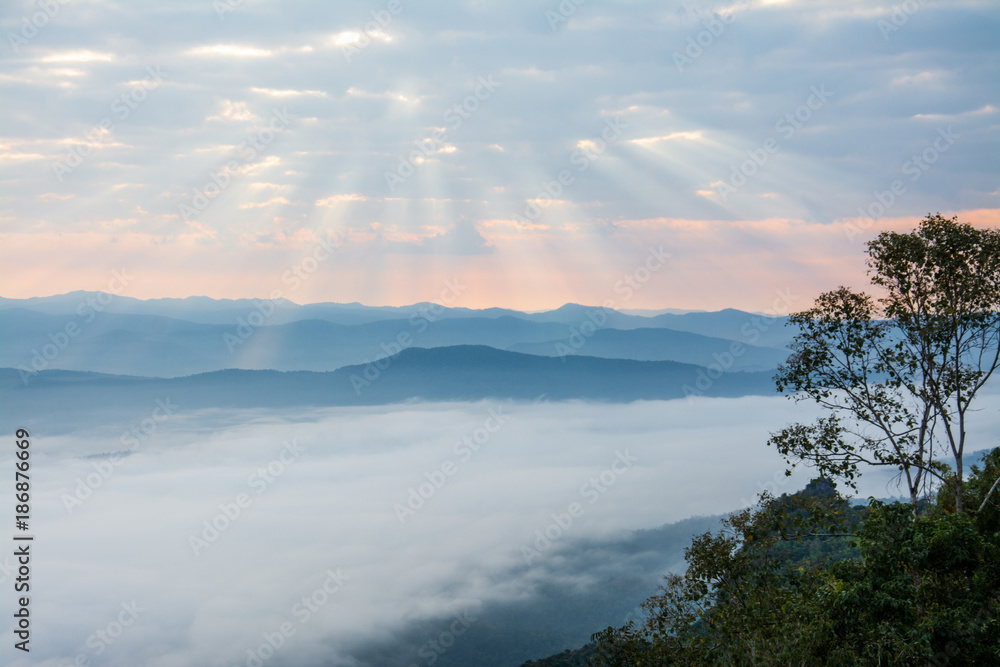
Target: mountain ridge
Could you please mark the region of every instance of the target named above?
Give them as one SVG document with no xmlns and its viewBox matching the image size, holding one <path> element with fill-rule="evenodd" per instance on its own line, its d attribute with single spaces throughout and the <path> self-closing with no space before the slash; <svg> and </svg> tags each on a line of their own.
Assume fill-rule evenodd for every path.
<svg viewBox="0 0 1000 667">
<path fill-rule="evenodd" d="M 100 413 L 117 412 L 141 414 L 157 401 L 168 397 L 186 411 L 208 408 L 273 408 L 381 405 L 417 401 L 547 400 L 554 401 L 574 400 L 621 403 L 643 400 L 671 400 L 694 394 L 712 397 L 731 397 L 774 394 L 770 372 L 712 373 L 702 367 L 678 362 L 607 359 L 579 355 L 563 358 L 545 357 L 480 346 L 461 345 L 435 348 L 408 348 L 393 356 L 366 364 L 348 366 L 334 371 L 295 371 L 228 369 L 171 378 L 162 378 L 60 370 L 42 371 L 31 376 L 12 368 L 0 368 L 0 386 L 7 400 L 0 411 L 5 422 L 16 416 L 21 422 L 44 423 L 46 415 L 57 410 L 67 418 L 91 419 Z"/>
<path fill-rule="evenodd" d="M 345 324 L 314 317 L 281 323 L 254 309 L 255 318 L 245 313 L 224 324 L 209 324 L 161 315 L 107 312 L 70 317 L 17 307 L 0 310 L 0 365 L 38 370 L 53 368 L 149 376 L 174 377 L 232 367 L 328 371 L 379 357 L 398 347 L 441 347 L 468 344 L 548 356 L 565 353 L 646 361 L 676 361 L 708 366 L 723 358 L 725 370 L 774 368 L 788 355 L 781 349 L 758 345 L 730 324 L 734 316 L 726 316 L 730 338 L 711 335 L 712 323 L 694 322 L 690 328 L 702 329 L 702 333 L 659 327 L 598 327 L 588 319 L 580 322 L 538 321 L 511 315 L 492 317 L 435 317 L 429 314 Z M 729 353 L 738 342 L 738 354 Z M 635 318 L 647 323 L 655 318 Z"/>
</svg>

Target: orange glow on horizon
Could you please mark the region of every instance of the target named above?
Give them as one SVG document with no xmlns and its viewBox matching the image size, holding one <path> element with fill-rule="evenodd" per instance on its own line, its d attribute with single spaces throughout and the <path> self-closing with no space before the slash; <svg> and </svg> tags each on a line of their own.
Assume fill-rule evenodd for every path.
<svg viewBox="0 0 1000 667">
<path fill-rule="evenodd" d="M 502 307 L 530 311 L 553 309 L 569 302 L 598 305 L 610 299 L 620 308 L 666 308 L 767 310 L 778 291 L 794 288 L 804 304 L 821 291 L 840 284 L 866 287 L 864 243 L 881 230 L 908 231 L 920 221 L 917 217 L 879 219 L 877 228 L 863 229 L 852 218 L 825 225 L 794 220 L 719 221 L 658 219 L 616 222 L 611 232 L 586 231 L 574 245 L 556 244 L 549 234 L 567 232 L 545 228 L 517 230 L 496 220 L 479 229 L 489 244 L 487 254 L 459 255 L 385 251 L 376 233 L 342 237 L 343 244 L 325 261 L 307 259 L 318 249 L 316 233 L 302 227 L 271 238 L 271 243 L 248 242 L 228 247 L 197 228 L 166 241 L 149 235 L 125 231 L 110 242 L 102 232 L 9 234 L 0 242 L 0 258 L 12 279 L 3 286 L 2 295 L 8 298 L 46 296 L 80 290 L 106 290 L 114 270 L 125 270 L 134 277 L 122 295 L 143 299 L 168 297 L 265 298 L 278 291 L 294 303 L 343 302 L 398 306 L 439 299 L 450 280 L 466 286 L 451 305 L 470 308 Z M 1000 228 L 1000 209 L 941 212 L 978 226 Z M 665 267 L 648 274 L 642 267 L 651 250 L 660 247 L 671 256 Z M 648 279 L 632 290 L 622 281 L 629 275 Z M 295 281 L 296 269 L 306 277 Z"/>
</svg>

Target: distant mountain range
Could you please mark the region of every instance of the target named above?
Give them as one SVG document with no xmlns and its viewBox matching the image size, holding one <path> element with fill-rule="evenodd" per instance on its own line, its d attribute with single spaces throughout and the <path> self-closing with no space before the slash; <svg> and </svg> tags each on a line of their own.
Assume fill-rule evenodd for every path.
<svg viewBox="0 0 1000 667">
<path fill-rule="evenodd" d="M 567 304 L 555 310 L 531 313 L 501 308 L 474 309 L 442 306 L 425 302 L 400 307 L 386 306 L 367 306 L 357 303 L 317 303 L 300 305 L 284 299 L 267 302 L 276 305 L 274 313 L 268 317 L 266 324 L 273 325 L 309 319 L 316 319 L 347 325 L 425 315 L 439 319 L 449 319 L 470 317 L 491 319 L 506 316 L 537 322 L 558 322 L 576 326 L 589 319 L 588 314 L 600 311 L 608 315 L 607 327 L 621 329 L 644 328 L 670 328 L 726 338 L 741 336 L 739 329 L 753 318 L 762 316 L 731 309 L 710 313 L 700 311 L 685 312 L 668 309 L 661 311 L 622 311 L 572 304 Z M 206 324 L 235 325 L 239 317 L 245 318 L 256 309 L 260 299 L 213 299 L 208 297 L 166 298 L 144 300 L 123 296 L 114 296 L 100 306 L 103 313 L 158 316 Z M 61 295 L 23 299 L 0 298 L 0 313 L 9 309 L 20 308 L 42 313 L 72 317 L 79 316 L 78 309 L 89 310 L 87 303 L 106 293 L 77 291 Z M 783 346 L 790 336 L 774 334 L 783 330 L 784 317 L 771 318 L 772 325 L 761 341 L 749 340 L 744 342 Z"/>
<path fill-rule="evenodd" d="M 565 338 L 536 343 L 524 342 L 508 346 L 509 350 L 545 356 L 562 356 L 566 354 L 579 354 L 596 357 L 653 361 L 683 361 L 706 367 L 716 363 L 727 370 L 758 370 L 773 369 L 787 358 L 787 351 L 738 343 L 736 356 L 732 351 L 732 341 L 719 338 L 665 328 L 642 328 L 630 330 L 599 329 L 577 349 Z"/>
<path fill-rule="evenodd" d="M 735 310 L 642 316 L 573 304 L 542 313 L 528 313 L 498 308 L 477 310 L 421 304 L 403 307 L 381 307 L 328 303 L 300 305 L 288 301 L 216 300 L 203 297 L 143 300 L 76 291 L 66 295 L 28 299 L 0 299 L 0 366 L 32 370 L 57 369 L 158 377 L 176 377 L 233 368 L 252 369 L 328 371 L 373 360 L 407 347 L 433 348 L 460 345 L 479 345 L 544 356 L 578 355 L 644 361 L 672 361 L 707 366 L 714 364 L 727 371 L 774 369 L 788 354 L 784 349 L 794 332 L 785 326 L 786 317 L 771 318 Z"/>
<path fill-rule="evenodd" d="M 681 398 L 693 394 L 720 397 L 772 394 L 775 390 L 772 377 L 792 333 L 784 326 L 786 318 L 770 318 L 734 310 L 641 316 L 573 304 L 539 314 L 500 309 L 475 310 L 420 304 L 404 307 L 368 307 L 357 304 L 309 304 L 204 298 L 139 300 L 98 293 L 77 292 L 52 298 L 0 299 L 0 417 L 5 424 L 16 415 L 19 425 L 60 421 L 93 424 L 150 411 L 156 400 L 168 398 L 186 411 L 207 408 L 272 408 L 387 404 L 406 401 L 569 400 L 622 402 Z"/>
<path fill-rule="evenodd" d="M 282 408 L 304 406 L 374 405 L 410 401 L 475 401 L 485 399 L 545 400 L 576 400 L 616 402 L 681 398 L 695 391 L 700 395 L 722 397 L 771 394 L 775 391 L 770 372 L 736 372 L 712 378 L 699 366 L 667 361 L 642 361 L 573 356 L 563 359 L 510 352 L 484 346 L 454 346 L 429 349 L 409 348 L 376 364 L 349 366 L 330 372 L 258 370 L 226 370 L 174 378 L 154 378 L 56 370 L 25 376 L 16 369 L 0 369 L 4 422 L 16 415 L 20 423 L 28 425 L 56 411 L 64 418 L 113 410 L 136 414 L 150 410 L 157 400 L 168 399 L 185 411 L 209 408 Z"/>
</svg>

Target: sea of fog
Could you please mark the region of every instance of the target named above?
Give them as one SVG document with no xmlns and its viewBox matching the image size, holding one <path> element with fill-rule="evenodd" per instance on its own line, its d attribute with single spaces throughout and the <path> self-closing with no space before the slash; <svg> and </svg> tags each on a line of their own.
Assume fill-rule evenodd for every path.
<svg viewBox="0 0 1000 667">
<path fill-rule="evenodd" d="M 811 420 L 815 412 L 778 396 L 607 404 L 479 402 L 284 411 L 214 411 L 137 414 L 132 422 L 89 427 L 63 435 L 32 434 L 31 654 L 15 651 L 10 621 L 2 624 L 2 662 L 12 667 L 82 665 L 135 666 L 362 665 L 361 652 L 394 640 L 417 625 L 439 628 L 455 644 L 486 604 L 532 601 L 554 577 L 581 589 L 614 574 L 615 562 L 584 570 L 559 567 L 582 540 L 610 540 L 629 530 L 651 528 L 696 515 L 721 514 L 749 504 L 762 489 L 793 492 L 809 480 L 808 470 L 785 478 L 783 460 L 765 444 L 769 433 L 795 420 Z M 998 445 L 1000 396 L 984 398 L 969 436 L 974 450 Z M 7 546 L 0 557 L 3 618 L 12 619 L 14 561 Z M 866 475 L 859 495 L 897 495 L 888 474 Z M 13 504 L 6 501 L 0 511 L 4 526 L 13 525 Z M 425 650 L 397 664 L 434 663 Z M 3 476 L 13 469 L 12 447 L 3 448 Z M 107 453 L 131 449 L 126 456 L 108 457 Z M 122 437 L 133 426 L 141 437 Z"/>
</svg>

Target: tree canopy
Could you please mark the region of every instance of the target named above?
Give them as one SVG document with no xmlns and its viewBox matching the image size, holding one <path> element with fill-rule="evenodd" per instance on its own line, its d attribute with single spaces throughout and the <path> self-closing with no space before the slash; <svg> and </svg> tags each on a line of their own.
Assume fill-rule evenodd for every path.
<svg viewBox="0 0 1000 667">
<path fill-rule="evenodd" d="M 870 501 L 868 506 L 854 506 L 826 479 L 816 479 L 804 491 L 775 498 L 765 495 L 756 507 L 732 514 L 721 531 L 697 536 L 686 551 L 687 572 L 668 575 L 660 591 L 645 602 L 646 620 L 595 633 L 596 655 L 591 664 L 609 667 L 724 665 L 949 665 L 953 667 L 1000 664 L 1000 534 L 994 527 L 1000 503 L 992 503 L 990 516 L 948 511 L 949 489 L 942 490 L 938 505 L 925 505 L 915 518 L 908 504 Z M 966 487 L 969 502 L 982 502 L 987 480 L 1000 469 L 1000 448 L 994 449 L 974 471 Z"/>
<path fill-rule="evenodd" d="M 794 424 L 773 435 L 771 441 L 793 466 L 803 462 L 852 486 L 864 466 L 888 466 L 898 469 L 914 508 L 937 485 L 947 486 L 955 498 L 955 511 L 965 510 L 963 458 L 967 444 L 967 424 L 975 399 L 1000 364 L 1000 230 L 976 228 L 938 215 L 928 215 L 912 233 L 884 232 L 868 244 L 870 280 L 879 298 L 844 287 L 820 295 L 811 309 L 793 315 L 789 322 L 798 329 L 787 362 L 779 367 L 777 386 L 797 400 L 812 400 L 829 411 L 812 425 Z"/>
</svg>

